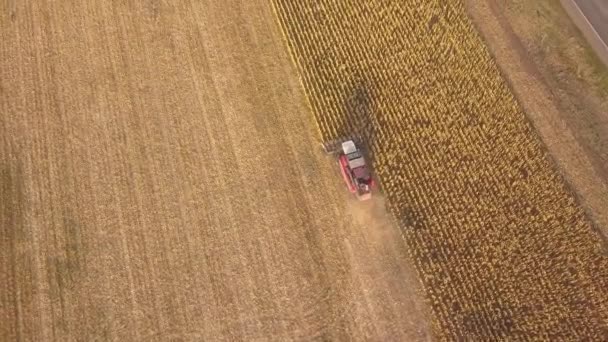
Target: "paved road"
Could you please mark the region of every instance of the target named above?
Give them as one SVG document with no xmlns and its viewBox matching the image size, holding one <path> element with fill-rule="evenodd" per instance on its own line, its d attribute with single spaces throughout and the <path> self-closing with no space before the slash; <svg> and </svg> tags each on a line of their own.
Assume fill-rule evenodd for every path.
<svg viewBox="0 0 608 342">
<path fill-rule="evenodd" d="M 604 0 L 562 0 L 561 2 L 577 25 L 583 32 L 585 36 L 601 59 L 608 65 L 608 1 Z"/>
<path fill-rule="evenodd" d="M 574 2 L 579 8 L 588 21 L 593 27 L 598 35 L 605 44 L 608 45 L 608 2 L 605 0 L 574 0 Z"/>
</svg>

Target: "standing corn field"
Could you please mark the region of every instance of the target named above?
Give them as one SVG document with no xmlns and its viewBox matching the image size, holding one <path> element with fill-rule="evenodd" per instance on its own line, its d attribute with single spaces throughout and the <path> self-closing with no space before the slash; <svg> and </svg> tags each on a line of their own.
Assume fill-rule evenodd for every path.
<svg viewBox="0 0 608 342">
<path fill-rule="evenodd" d="M 608 259 L 601 240 L 555 167 L 541 142 L 467 17 L 462 4 L 456 1 L 301 1 L 273 0 L 275 11 L 298 69 L 322 138 L 328 140 L 339 136 L 356 134 L 364 137 L 369 146 L 375 169 L 389 202 L 389 208 L 398 220 L 407 239 L 427 296 L 433 308 L 435 332 L 440 339 L 608 339 Z"/>
</svg>

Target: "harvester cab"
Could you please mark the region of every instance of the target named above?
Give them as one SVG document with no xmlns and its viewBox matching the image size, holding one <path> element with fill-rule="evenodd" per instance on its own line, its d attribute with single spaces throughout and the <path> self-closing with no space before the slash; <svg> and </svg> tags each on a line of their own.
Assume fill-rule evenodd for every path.
<svg viewBox="0 0 608 342">
<path fill-rule="evenodd" d="M 343 178 L 349 191 L 354 194 L 361 201 L 370 199 L 374 182 L 371 173 L 361 149 L 359 149 L 353 140 L 348 140 L 341 142 L 341 149 L 337 151 L 328 146 L 332 144 L 325 145 L 326 152 L 339 154 L 338 161 Z"/>
</svg>

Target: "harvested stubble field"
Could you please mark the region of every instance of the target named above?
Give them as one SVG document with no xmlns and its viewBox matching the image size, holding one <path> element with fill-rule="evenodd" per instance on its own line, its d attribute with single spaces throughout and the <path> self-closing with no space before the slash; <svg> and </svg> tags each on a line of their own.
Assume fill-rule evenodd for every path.
<svg viewBox="0 0 608 342">
<path fill-rule="evenodd" d="M 348 198 L 332 160 L 321 154 L 317 133 L 269 2 L 256 1 L 5 1 L 0 1 L 0 340 L 62 341 L 247 340 L 425 340 L 428 332 L 426 310 L 416 292 L 417 284 L 402 237 L 384 214 L 381 201 L 355 205 Z"/>
<path fill-rule="evenodd" d="M 375 168 L 392 212 L 399 220 L 432 308 L 434 333 L 441 340 L 608 340 L 608 257 L 599 235 L 583 212 L 509 88 L 467 16 L 462 1 L 417 0 L 397 1 L 304 1 L 272 0 L 294 60 L 298 68 L 320 131 L 325 139 L 354 134 L 362 135 L 370 146 Z"/>
</svg>

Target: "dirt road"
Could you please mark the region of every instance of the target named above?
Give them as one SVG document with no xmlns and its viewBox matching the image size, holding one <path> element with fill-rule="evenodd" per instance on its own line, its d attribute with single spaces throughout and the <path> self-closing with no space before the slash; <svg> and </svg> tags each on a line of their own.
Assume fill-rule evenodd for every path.
<svg viewBox="0 0 608 342">
<path fill-rule="evenodd" d="M 206 1 L 165 2 L 149 1 L 7 1 L 0 4 L 0 340 L 66 341 L 71 340 L 321 340 L 426 340 L 428 332 L 426 309 L 416 291 L 418 286 L 401 235 L 385 216 L 381 201 L 365 204 L 353 203 L 346 195 L 334 163 L 320 152 L 313 122 L 268 3 L 257 1 Z"/>
</svg>

